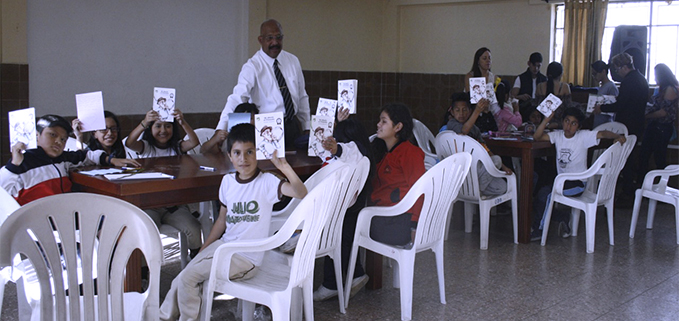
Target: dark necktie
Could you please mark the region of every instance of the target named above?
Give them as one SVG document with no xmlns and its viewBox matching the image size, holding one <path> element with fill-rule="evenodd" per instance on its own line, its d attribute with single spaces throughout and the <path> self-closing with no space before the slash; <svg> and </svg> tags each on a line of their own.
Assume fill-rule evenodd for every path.
<svg viewBox="0 0 679 321">
<path fill-rule="evenodd" d="M 277 59 L 275 59 L 273 67 L 276 78 L 278 82 L 281 93 L 284 101 L 285 109 L 285 119 L 288 120 L 292 118 L 295 115 L 293 103 L 285 80 L 279 68 Z"/>
</svg>

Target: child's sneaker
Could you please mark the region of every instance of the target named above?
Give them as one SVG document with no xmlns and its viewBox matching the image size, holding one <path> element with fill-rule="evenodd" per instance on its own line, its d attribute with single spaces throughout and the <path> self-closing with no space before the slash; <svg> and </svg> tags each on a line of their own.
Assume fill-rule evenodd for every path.
<svg viewBox="0 0 679 321">
<path fill-rule="evenodd" d="M 313 294 L 313 300 L 316 301 L 324 301 L 329 299 L 338 295 L 338 291 L 329 289 L 321 285 Z M 353 281 L 352 283 L 352 291 L 353 289 Z"/>
<path fill-rule="evenodd" d="M 287 241 L 282 245 L 279 248 L 283 253 L 290 254 L 294 253 L 299 237 L 301 233 L 301 230 L 296 230 L 293 234 L 288 241 Z"/>
<path fill-rule="evenodd" d="M 364 274 L 363 276 L 357 277 L 352 280 L 352 284 L 350 294 L 350 298 L 351 298 L 357 293 L 366 285 L 369 280 L 369 279 L 368 275 Z"/>
<path fill-rule="evenodd" d="M 567 238 L 571 236 L 571 231 L 570 224 L 563 221 L 560 221 L 558 227 L 558 234 L 563 238 Z"/>
</svg>

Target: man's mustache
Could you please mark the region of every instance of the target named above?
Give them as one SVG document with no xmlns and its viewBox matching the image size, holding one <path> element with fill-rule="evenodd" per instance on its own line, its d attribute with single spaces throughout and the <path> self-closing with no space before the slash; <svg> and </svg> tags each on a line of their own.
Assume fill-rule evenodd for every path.
<svg viewBox="0 0 679 321">
<path fill-rule="evenodd" d="M 272 49 L 276 49 L 280 50 L 281 48 L 281 46 L 279 45 L 273 45 L 269 46 L 270 51 Z"/>
</svg>

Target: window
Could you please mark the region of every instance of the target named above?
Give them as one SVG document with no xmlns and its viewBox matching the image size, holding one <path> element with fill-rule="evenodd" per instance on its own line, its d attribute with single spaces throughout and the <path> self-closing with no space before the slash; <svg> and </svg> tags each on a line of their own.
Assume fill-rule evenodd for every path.
<svg viewBox="0 0 679 321">
<path fill-rule="evenodd" d="M 654 66 L 659 63 L 664 63 L 677 75 L 679 68 L 679 21 L 679 1 L 670 2 L 662 1 L 626 2 L 609 2 L 602 44 L 602 60 L 608 61 L 610 55 L 612 38 L 616 27 L 622 25 L 642 25 L 648 27 L 648 40 L 646 73 L 649 83 L 655 84 Z M 564 25 L 564 5 L 556 5 L 556 12 L 554 42 L 554 55 L 555 61 L 561 61 L 563 47 Z"/>
</svg>

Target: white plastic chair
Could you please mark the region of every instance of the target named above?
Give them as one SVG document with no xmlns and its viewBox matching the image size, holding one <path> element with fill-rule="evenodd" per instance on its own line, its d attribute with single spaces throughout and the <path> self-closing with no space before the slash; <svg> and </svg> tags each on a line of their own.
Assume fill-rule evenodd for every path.
<svg viewBox="0 0 679 321">
<path fill-rule="evenodd" d="M 209 128 L 198 128 L 194 130 L 194 131 L 198 137 L 199 141 L 199 145 L 188 151 L 187 150 L 187 154 L 200 154 L 200 149 L 203 144 L 209 140 L 214 135 L 215 129 Z M 188 135 L 184 136 L 184 140 L 188 140 Z"/>
<path fill-rule="evenodd" d="M 440 303 L 445 304 L 445 288 L 443 258 L 444 225 L 447 214 L 452 206 L 451 199 L 455 198 L 472 164 L 472 157 L 467 153 L 459 153 L 444 159 L 420 177 L 400 202 L 393 206 L 385 207 L 374 206 L 364 208 L 359 214 L 348 269 L 344 295 L 347 307 L 349 299 L 358 249 L 361 247 L 390 258 L 397 262 L 394 269 L 394 283 L 397 277 L 400 288 L 401 320 L 410 320 L 412 312 L 413 283 L 415 254 L 425 250 L 432 250 L 435 254 L 439 285 Z M 424 200 L 412 248 L 406 249 L 385 244 L 370 239 L 370 227 L 373 216 L 394 216 L 408 211 L 423 194 Z"/>
<path fill-rule="evenodd" d="M 161 252 L 162 248 L 155 224 L 142 210 L 124 201 L 103 195 L 83 193 L 67 193 L 42 198 L 25 205 L 13 213 L 0 227 L 0 267 L 10 266 L 15 255 L 22 254 L 29 259 L 35 270 L 40 289 L 40 304 L 34 308 L 33 317 L 37 321 L 36 313 L 44 320 L 158 320 Z M 144 293 L 124 293 L 123 283 L 127 261 L 132 252 L 138 248 L 144 254 L 149 270 L 149 285 Z"/>
<path fill-rule="evenodd" d="M 189 258 L 189 254 L 188 237 L 183 233 L 177 229 L 167 224 L 163 224 L 157 228 L 160 234 L 161 235 L 172 239 L 170 243 L 174 244 L 174 240 L 178 240 L 179 244 L 180 252 L 180 258 L 182 269 L 186 266 L 190 260 Z M 124 147 L 128 158 L 134 159 L 139 158 L 139 154 L 137 152 L 130 149 L 124 144 L 129 137 L 125 137 L 122 141 Z M 204 216 L 201 208 L 200 212 L 202 217 Z M 141 136 L 137 139 L 141 141 Z M 199 219 L 201 224 L 204 222 Z M 171 257 L 172 253 L 169 254 Z M 211 223 L 210 226 L 211 229 Z"/>
<path fill-rule="evenodd" d="M 416 141 L 418 145 L 423 151 L 425 155 L 425 167 L 427 170 L 434 166 L 438 162 L 438 158 L 436 154 L 432 149 L 433 146 L 435 149 L 435 137 L 427 127 L 423 123 L 416 119 L 413 119 L 413 124 L 414 126 L 413 131 Z"/>
<path fill-rule="evenodd" d="M 669 178 L 670 177 L 679 175 L 679 165 L 668 165 L 665 169 L 653 170 L 648 172 L 644 179 L 642 187 L 636 190 L 635 199 L 632 215 L 632 220 L 629 234 L 630 238 L 634 238 L 634 236 L 642 200 L 645 196 L 649 200 L 646 228 L 652 230 L 657 201 L 669 204 L 674 205 L 675 209 L 675 213 L 677 236 L 677 244 L 679 244 L 679 191 L 678 189 L 667 186 Z M 659 181 L 656 185 L 654 182 L 659 177 Z"/>
<path fill-rule="evenodd" d="M 592 130 L 596 132 L 604 130 L 610 131 L 617 134 L 627 136 L 628 134 L 628 129 L 624 124 L 617 122 L 612 121 L 612 122 L 603 123 Z M 603 149 L 596 149 L 593 153 L 591 164 L 593 164 L 604 151 Z"/>
<path fill-rule="evenodd" d="M 579 173 L 564 173 L 557 176 L 554 183 L 550 202 L 545 213 L 541 245 L 545 245 L 548 233 L 552 210 L 555 202 L 571 207 L 572 236 L 577 236 L 580 215 L 580 211 L 585 211 L 586 245 L 586 253 L 593 253 L 594 249 L 596 214 L 598 206 L 605 206 L 607 212 L 609 235 L 609 244 L 614 245 L 613 215 L 614 211 L 614 197 L 617 179 L 636 141 L 636 135 L 629 135 L 622 146 L 617 142 L 604 151 L 600 157 L 586 171 Z M 565 181 L 587 179 L 585 191 L 580 196 L 572 197 L 563 195 L 563 186 Z"/>
<path fill-rule="evenodd" d="M 465 214 L 465 233 L 471 233 L 474 210 L 473 204 L 478 204 L 480 221 L 480 249 L 488 249 L 488 243 L 490 212 L 492 208 L 504 202 L 511 201 L 514 243 L 518 244 L 518 202 L 516 178 L 515 174 L 508 175 L 496 168 L 484 147 L 476 140 L 466 135 L 459 135 L 452 131 L 445 131 L 438 134 L 436 138 L 436 147 L 439 158 L 443 159 L 458 152 L 469 152 L 472 156 L 474 161 L 456 200 L 464 202 Z M 504 194 L 495 196 L 486 196 L 481 194 L 478 179 L 478 163 L 480 163 L 491 176 L 507 179 L 507 190 Z M 452 211 L 448 216 L 446 227 L 446 240 L 448 234 Z"/>
<path fill-rule="evenodd" d="M 4 189 L 0 187 L 0 227 L 8 216 L 15 211 L 21 207 L 12 196 Z M 6 283 L 11 280 L 16 280 L 12 276 L 12 272 L 13 272 L 11 267 L 7 267 L 0 269 L 0 315 L 1 317 L 3 299 L 4 297 L 4 288 Z M 20 301 L 23 298 L 19 298 Z"/>
<path fill-rule="evenodd" d="M 243 299 L 243 320 L 251 320 L 254 312 L 254 303 L 266 305 L 271 309 L 274 320 L 290 320 L 292 289 L 302 288 L 304 300 L 304 309 L 306 320 L 313 320 L 313 275 L 315 256 L 323 226 L 333 211 L 339 198 L 339 183 L 344 172 L 335 172 L 308 193 L 295 209 L 286 222 L 276 234 L 265 239 L 232 242 L 221 245 L 214 253 L 209 280 L 202 285 L 204 289 L 201 312 L 204 321 L 210 320 L 213 293 L 218 292 Z M 246 280 L 231 281 L 228 277 L 230 265 L 223 262 L 230 262 L 233 254 L 240 252 L 256 252 L 272 250 L 280 246 L 288 240 L 301 223 L 304 223 L 293 258 L 291 265 L 275 263 L 266 261 L 267 252 L 264 261 L 253 278 Z"/>
</svg>

